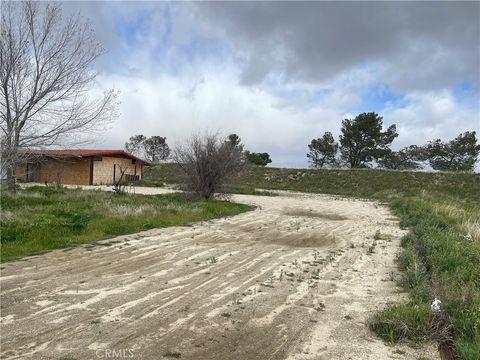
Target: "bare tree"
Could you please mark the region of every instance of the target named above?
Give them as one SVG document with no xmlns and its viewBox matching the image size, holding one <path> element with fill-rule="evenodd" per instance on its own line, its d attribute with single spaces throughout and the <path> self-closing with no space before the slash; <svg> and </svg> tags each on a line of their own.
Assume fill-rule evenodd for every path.
<svg viewBox="0 0 480 360">
<path fill-rule="evenodd" d="M 108 122 L 116 116 L 118 107 L 117 94 L 112 90 L 107 91 L 100 97 L 94 99 L 89 97 L 97 74 L 91 68 L 92 63 L 103 53 L 103 49 L 97 41 L 88 23 L 82 22 L 80 15 L 63 16 L 60 3 L 16 2 L 8 2 L 1 3 L 0 66 L 0 114 L 2 169 L 6 171 L 9 191 L 15 192 L 16 163 L 29 157 L 28 149 L 52 146 L 73 146 L 86 141 L 85 132 L 102 130 Z"/>
<path fill-rule="evenodd" d="M 203 136 L 197 134 L 188 139 L 185 144 L 175 148 L 173 152 L 173 160 L 184 174 L 185 181 L 184 185 L 186 190 L 194 193 L 206 199 L 211 199 L 220 191 L 228 176 L 243 169 L 245 165 L 245 158 L 241 148 L 235 146 L 231 146 L 228 141 L 221 139 L 218 134 L 206 134 Z"/>
</svg>

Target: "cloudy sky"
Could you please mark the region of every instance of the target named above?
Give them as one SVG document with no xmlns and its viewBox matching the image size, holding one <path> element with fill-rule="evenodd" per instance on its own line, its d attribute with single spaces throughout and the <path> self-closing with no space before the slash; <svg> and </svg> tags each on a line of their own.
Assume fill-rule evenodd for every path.
<svg viewBox="0 0 480 360">
<path fill-rule="evenodd" d="M 436 138 L 449 139 L 466 130 L 480 131 L 480 2 L 201 2 L 80 2 L 63 4 L 66 12 L 78 11 L 90 21 L 99 39 L 107 51 L 96 64 L 99 73 L 97 87 L 101 89 L 115 88 L 120 91 L 120 117 L 108 132 L 91 146 L 106 148 L 120 148 L 132 134 L 161 135 L 172 145 L 193 133 L 205 130 L 239 134 L 248 150 L 271 153 L 273 166 L 306 167 L 307 144 L 327 130 L 338 136 L 342 119 L 354 117 L 357 113 L 374 111 L 383 116 L 385 125 L 397 124 L 399 135 L 392 146 L 397 149 L 410 144 L 421 144 Z"/>
</svg>

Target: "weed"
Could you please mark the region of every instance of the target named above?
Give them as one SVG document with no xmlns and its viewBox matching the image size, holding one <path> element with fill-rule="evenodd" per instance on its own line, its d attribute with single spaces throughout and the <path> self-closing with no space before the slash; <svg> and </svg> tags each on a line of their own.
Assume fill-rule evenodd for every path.
<svg viewBox="0 0 480 360">
<path fill-rule="evenodd" d="M 237 305 L 241 304 L 241 302 L 240 295 L 238 293 L 234 293 L 233 296 L 233 305 Z M 260 293 L 260 290 L 259 291 Z"/>
<path fill-rule="evenodd" d="M 396 259 L 399 269 L 404 271 L 408 268 L 412 266 L 417 260 L 413 249 L 413 246 L 411 246 L 407 249 L 406 249 L 398 254 Z"/>
<path fill-rule="evenodd" d="M 401 340 L 409 340 L 413 342 L 419 342 L 425 340 L 428 336 L 429 322 L 431 311 L 428 304 L 417 304 L 410 306 L 413 304 L 402 304 L 400 305 L 393 305 L 376 314 L 370 325 L 371 329 L 377 333 L 380 337 L 389 343 L 396 343 Z"/>
<path fill-rule="evenodd" d="M 172 351 L 168 351 L 162 356 L 172 358 L 181 358 L 181 354 L 180 352 Z"/>
</svg>

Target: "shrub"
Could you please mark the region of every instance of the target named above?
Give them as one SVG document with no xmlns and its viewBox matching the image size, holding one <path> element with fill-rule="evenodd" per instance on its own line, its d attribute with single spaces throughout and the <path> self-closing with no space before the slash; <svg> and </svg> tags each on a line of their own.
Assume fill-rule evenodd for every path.
<svg viewBox="0 0 480 360">
<path fill-rule="evenodd" d="M 415 342 L 420 342 L 428 338 L 429 321 L 431 314 L 430 306 L 427 304 L 415 304 L 411 303 L 409 304 L 391 305 L 384 310 L 376 314 L 370 324 L 370 328 L 378 334 L 383 339 L 389 343 L 396 343 L 403 340 L 407 340 Z"/>
<path fill-rule="evenodd" d="M 184 188 L 200 197 L 207 199 L 211 199 L 219 192 L 226 181 L 229 175 L 240 171 L 245 166 L 245 159 L 241 147 L 232 145 L 229 141 L 222 141 L 217 134 L 207 134 L 202 137 L 198 135 L 193 136 L 182 146 L 178 146 L 173 153 L 173 159 L 184 175 L 183 182 Z"/>
</svg>

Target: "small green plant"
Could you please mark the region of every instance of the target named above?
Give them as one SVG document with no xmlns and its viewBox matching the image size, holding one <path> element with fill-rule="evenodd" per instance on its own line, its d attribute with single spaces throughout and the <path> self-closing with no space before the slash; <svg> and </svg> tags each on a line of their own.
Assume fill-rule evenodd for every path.
<svg viewBox="0 0 480 360">
<path fill-rule="evenodd" d="M 172 358 L 181 358 L 181 354 L 180 352 L 172 351 L 168 351 L 162 356 Z"/>
<path fill-rule="evenodd" d="M 403 251 L 398 254 L 396 259 L 398 266 L 400 270 L 404 271 L 413 265 L 417 260 L 416 261 L 416 256 L 414 252 L 413 246 L 409 246 Z"/>
<path fill-rule="evenodd" d="M 412 240 L 412 238 L 410 234 L 407 234 L 401 238 L 401 247 L 403 248 L 407 248 L 407 246 L 413 243 Z"/>
<path fill-rule="evenodd" d="M 299 221 L 295 221 L 297 222 L 294 222 L 294 226 L 297 232 L 299 231 L 301 227 L 301 223 Z"/>
<path fill-rule="evenodd" d="M 377 230 L 374 235 L 373 238 L 376 242 L 377 241 L 381 239 L 381 235 L 380 230 Z"/>
<path fill-rule="evenodd" d="M 233 305 L 237 305 L 241 304 L 241 302 L 240 295 L 238 293 L 234 293 L 233 296 Z"/>
</svg>

